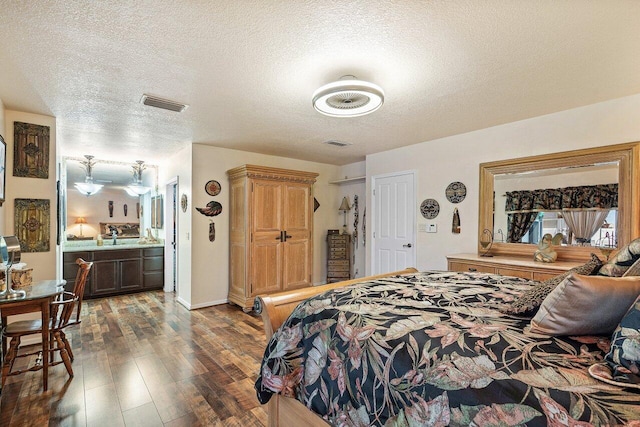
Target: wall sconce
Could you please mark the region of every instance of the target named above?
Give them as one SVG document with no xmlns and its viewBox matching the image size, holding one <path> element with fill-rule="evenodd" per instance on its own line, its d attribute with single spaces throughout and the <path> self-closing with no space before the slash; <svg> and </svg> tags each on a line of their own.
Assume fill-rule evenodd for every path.
<svg viewBox="0 0 640 427">
<path fill-rule="evenodd" d="M 343 227 L 342 234 L 347 234 L 347 213 L 351 208 L 348 196 L 344 196 L 346 197 L 343 197 L 342 202 L 339 208 L 339 212 L 343 212 L 344 214 L 344 223 Z"/>
<path fill-rule="evenodd" d="M 80 226 L 80 237 L 84 237 L 83 234 L 82 225 L 87 223 L 86 219 L 83 217 L 79 217 L 75 220 L 75 224 L 79 224 Z"/>
</svg>

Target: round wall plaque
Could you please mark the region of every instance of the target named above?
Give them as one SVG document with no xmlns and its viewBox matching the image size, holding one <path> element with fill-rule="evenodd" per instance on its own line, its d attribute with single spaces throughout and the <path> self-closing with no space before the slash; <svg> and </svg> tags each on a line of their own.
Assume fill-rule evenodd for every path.
<svg viewBox="0 0 640 427">
<path fill-rule="evenodd" d="M 215 180 L 209 180 L 205 185 L 205 192 L 211 196 L 217 196 L 221 191 L 221 186 L 219 182 Z"/>
<path fill-rule="evenodd" d="M 420 206 L 420 211 L 423 217 L 427 219 L 434 219 L 439 213 L 440 207 L 438 202 L 434 199 L 425 199 Z"/>
<path fill-rule="evenodd" d="M 183 212 L 186 212 L 188 204 L 188 199 L 186 194 L 182 194 L 180 201 L 180 204 Z"/>
<path fill-rule="evenodd" d="M 446 189 L 445 193 L 448 200 L 452 203 L 460 203 L 465 199 L 466 195 L 466 186 L 461 182 L 452 182 Z"/>
</svg>

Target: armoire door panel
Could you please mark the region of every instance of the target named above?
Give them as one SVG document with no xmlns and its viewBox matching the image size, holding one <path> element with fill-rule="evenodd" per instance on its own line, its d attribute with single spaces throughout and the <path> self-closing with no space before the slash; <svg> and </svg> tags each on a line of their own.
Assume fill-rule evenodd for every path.
<svg viewBox="0 0 640 427">
<path fill-rule="evenodd" d="M 283 225 L 283 229 L 288 231 L 299 230 L 306 230 L 310 229 L 310 223 L 309 219 L 310 213 L 310 188 L 308 185 L 284 184 L 285 188 L 284 192 Z"/>
<path fill-rule="evenodd" d="M 252 214 L 253 228 L 253 232 L 270 231 L 277 231 L 281 230 L 282 218 L 281 219 L 282 205 L 282 187 L 281 183 L 270 181 L 259 181 L 255 180 L 253 184 L 252 196 L 253 196 L 252 208 L 253 210 Z"/>
<path fill-rule="evenodd" d="M 254 296 L 262 293 L 275 292 L 279 291 L 282 278 L 282 244 L 278 242 L 254 241 L 251 253 L 251 295 Z"/>
<path fill-rule="evenodd" d="M 296 241 L 289 241 L 283 244 L 284 248 L 283 271 L 283 290 L 292 289 L 302 287 L 311 286 L 311 275 L 309 259 L 311 255 L 310 248 L 310 240 L 298 240 Z"/>
</svg>

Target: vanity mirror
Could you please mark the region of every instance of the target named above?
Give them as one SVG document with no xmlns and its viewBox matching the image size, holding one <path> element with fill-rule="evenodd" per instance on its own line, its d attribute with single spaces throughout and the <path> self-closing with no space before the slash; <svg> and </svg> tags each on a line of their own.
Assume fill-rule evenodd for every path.
<svg viewBox="0 0 640 427">
<path fill-rule="evenodd" d="M 640 235 L 640 189 L 638 185 L 640 181 L 640 142 L 630 143 L 485 163 L 480 165 L 479 229 L 478 242 L 483 240 L 482 232 L 487 229 L 492 231 L 494 239 L 491 254 L 520 256 L 532 258 L 537 246 L 537 235 L 542 233 L 542 227 L 555 227 L 557 232 L 562 232 L 565 237 L 562 245 L 557 247 L 558 260 L 571 261 L 587 260 L 591 252 L 599 253 L 597 247 L 620 247 Z M 598 196 L 598 209 L 593 209 L 593 205 L 572 205 L 567 209 L 548 209 L 543 216 L 544 206 L 528 206 L 522 210 L 532 215 L 524 221 L 522 233 L 508 233 L 509 220 L 513 228 L 514 220 L 508 216 L 518 212 L 518 206 L 510 205 L 511 211 L 506 210 L 507 194 L 517 201 L 521 191 L 547 194 L 555 191 L 561 193 L 566 189 L 591 190 L 597 186 L 597 191 L 617 191 L 617 197 L 613 193 L 608 201 L 602 202 Z M 568 219 L 563 217 L 568 211 L 609 211 L 606 224 L 610 230 L 603 231 L 601 226 L 592 236 L 580 237 L 567 225 Z M 531 232 L 532 226 L 526 223 L 530 220 L 540 228 L 535 234 Z M 582 200 L 583 195 L 563 197 L 567 199 Z M 484 249 L 478 244 L 478 252 Z"/>
<path fill-rule="evenodd" d="M 62 199 L 65 241 L 80 240 L 94 240 L 100 235 L 104 240 L 112 237 L 114 225 L 118 239 L 138 239 L 146 234 L 145 230 L 152 227 L 151 218 L 151 201 L 158 196 L 157 190 L 158 180 L 158 168 L 154 165 L 141 164 L 140 162 L 121 162 L 92 159 L 92 182 L 103 187 L 88 196 L 77 188 L 76 183 L 86 181 L 86 158 L 65 157 L 62 166 L 62 178 L 65 185 Z M 78 217 L 87 221 L 82 223 L 82 234 L 77 221 Z"/>
</svg>

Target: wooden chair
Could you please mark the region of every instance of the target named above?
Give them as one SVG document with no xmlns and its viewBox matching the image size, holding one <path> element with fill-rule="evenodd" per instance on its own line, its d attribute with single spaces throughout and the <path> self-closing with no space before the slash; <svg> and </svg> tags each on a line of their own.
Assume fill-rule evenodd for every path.
<svg viewBox="0 0 640 427">
<path fill-rule="evenodd" d="M 2 385 L 4 386 L 7 377 L 41 369 L 41 357 L 50 357 L 50 367 L 63 362 L 70 377 L 74 376 L 71 364 L 74 358 L 73 353 L 64 332 L 64 328 L 80 323 L 81 306 L 87 278 L 93 263 L 78 258 L 76 262 L 78 266 L 78 270 L 72 293 L 65 290 L 56 300 L 51 303 L 50 312 L 50 348 L 46 349 L 42 348 L 36 351 L 18 355 L 22 337 L 29 335 L 42 333 L 42 319 L 13 322 L 7 325 L 3 331 L 3 339 L 12 338 L 2 368 Z M 42 353 L 42 356 L 37 358 L 35 364 L 28 369 L 12 371 L 15 360 L 19 357 L 26 357 Z M 54 361 L 54 353 L 59 350 L 61 360 Z M 76 311 L 75 319 L 72 315 Z"/>
</svg>

